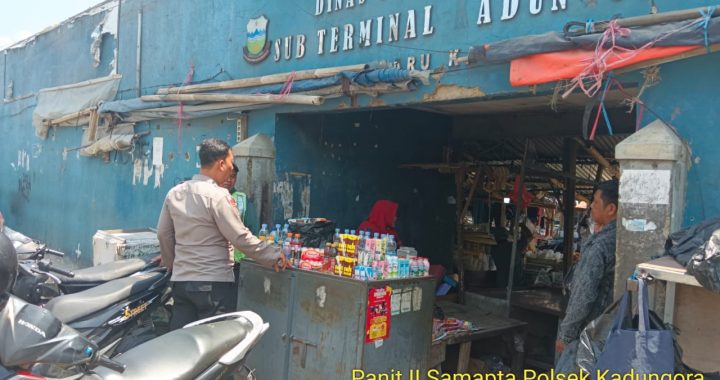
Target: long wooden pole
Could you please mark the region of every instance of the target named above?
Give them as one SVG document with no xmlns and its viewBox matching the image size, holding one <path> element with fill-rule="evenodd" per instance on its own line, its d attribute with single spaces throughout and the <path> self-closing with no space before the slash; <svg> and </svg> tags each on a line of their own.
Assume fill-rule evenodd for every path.
<svg viewBox="0 0 720 380">
<path fill-rule="evenodd" d="M 479 165 L 475 171 L 475 175 L 470 191 L 469 196 L 465 200 L 463 207 L 458 219 L 458 223 L 461 225 L 463 224 L 464 218 L 471 204 L 473 199 L 479 182 L 480 176 L 480 168 Z"/>
<path fill-rule="evenodd" d="M 522 230 L 519 225 L 520 221 L 520 215 L 522 211 L 527 205 L 524 204 L 523 193 L 525 178 L 525 174 L 528 157 L 529 144 L 529 140 L 526 140 L 521 169 L 518 190 L 516 196 L 516 208 L 514 218 L 514 223 L 512 228 L 513 234 L 512 233 L 513 241 L 511 251 L 511 256 L 506 294 L 507 310 L 507 316 L 509 319 L 511 312 L 511 308 L 512 292 L 514 280 L 515 265 L 518 247 L 518 242 L 522 234 Z"/>
<path fill-rule="evenodd" d="M 287 82 L 291 77 L 295 80 L 300 80 L 324 78 L 332 76 L 344 71 L 359 72 L 367 69 L 370 65 L 364 64 L 353 65 L 316 69 L 306 70 L 255 77 L 220 82 L 191 85 L 179 87 L 160 88 L 157 93 L 158 95 L 175 94 L 183 94 L 212 91 L 251 87 L 265 85 L 282 83 Z"/>
<path fill-rule="evenodd" d="M 574 235 L 575 199 L 576 181 L 573 179 L 576 175 L 577 148 L 576 141 L 571 138 L 566 138 L 564 142 L 564 152 L 563 169 L 565 174 L 567 175 L 565 189 L 563 196 L 564 215 L 563 220 L 564 242 L 563 241 L 564 267 L 565 275 L 569 269 L 572 263 L 572 258 L 574 251 Z"/>
<path fill-rule="evenodd" d="M 45 123 L 48 126 L 58 125 L 67 122 L 76 120 L 81 118 L 90 116 L 91 113 L 97 108 L 93 107 L 81 111 L 66 115 L 56 119 L 46 120 Z"/>
<path fill-rule="evenodd" d="M 602 155 L 596 148 L 591 145 L 587 145 L 584 141 L 576 137 L 575 140 L 578 144 L 580 146 L 589 154 L 605 169 L 610 173 L 612 177 L 617 178 L 618 174 L 616 168 L 604 157 Z"/>
<path fill-rule="evenodd" d="M 252 94 L 169 94 L 167 95 L 149 95 L 140 97 L 142 101 L 150 102 L 171 101 L 189 101 L 218 102 L 261 103 L 284 104 L 319 105 L 324 102 L 324 98 L 320 96 L 303 95 L 291 94 L 282 96 L 278 95 Z"/>
</svg>

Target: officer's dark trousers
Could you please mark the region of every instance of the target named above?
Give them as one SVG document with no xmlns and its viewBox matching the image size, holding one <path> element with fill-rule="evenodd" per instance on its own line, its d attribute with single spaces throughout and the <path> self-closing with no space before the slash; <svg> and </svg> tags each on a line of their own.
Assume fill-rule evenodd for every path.
<svg viewBox="0 0 720 380">
<path fill-rule="evenodd" d="M 237 293 L 237 288 L 235 283 L 229 282 L 192 282 L 173 282 L 172 287 L 173 304 L 172 315 L 170 322 L 170 330 L 178 329 L 192 322 L 219 314 L 236 311 Z"/>
</svg>

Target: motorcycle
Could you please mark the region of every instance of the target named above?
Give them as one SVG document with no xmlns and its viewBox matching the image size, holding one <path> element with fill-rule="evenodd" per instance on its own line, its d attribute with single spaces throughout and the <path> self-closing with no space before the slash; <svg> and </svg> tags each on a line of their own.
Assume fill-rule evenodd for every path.
<svg viewBox="0 0 720 380">
<path fill-rule="evenodd" d="M 170 290 L 168 286 L 170 274 L 163 267 L 156 270 L 110 281 L 85 291 L 56 297 L 43 306 L 59 320 L 98 344 L 106 354 L 115 355 L 155 337 L 157 329 L 152 315 L 157 311 L 165 312 L 165 306 L 170 298 Z"/>
<path fill-rule="evenodd" d="M 248 311 L 225 314 L 192 323 L 184 327 L 144 343 L 112 359 L 102 352 L 95 343 L 58 319 L 48 309 L 43 309 L 11 296 L 6 305 L 0 312 L 0 330 L 4 332 L 0 337 L 0 379 L 42 379 L 55 374 L 46 372 L 48 368 L 62 369 L 62 375 L 68 379 L 119 380 L 172 378 L 177 379 L 221 379 L 240 372 L 248 379 L 255 377 L 244 365 L 247 354 L 257 343 L 270 326 L 258 314 Z"/>
<path fill-rule="evenodd" d="M 46 254 L 60 258 L 64 257 L 64 253 L 50 249 L 40 244 L 33 251 L 29 251 L 19 254 L 19 269 L 18 278 L 12 291 L 17 296 L 31 303 L 38 305 L 46 303 L 51 299 L 64 294 L 71 294 L 90 289 L 106 282 L 136 274 L 151 271 L 159 267 L 154 261 L 149 263 L 139 258 L 120 260 L 113 262 L 73 271 L 68 271 L 54 266 L 52 262 L 46 258 Z"/>
</svg>

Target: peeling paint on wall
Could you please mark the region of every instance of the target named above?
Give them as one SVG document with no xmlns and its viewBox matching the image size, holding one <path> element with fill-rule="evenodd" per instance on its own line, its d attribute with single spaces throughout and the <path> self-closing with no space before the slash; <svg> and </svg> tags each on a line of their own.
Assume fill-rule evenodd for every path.
<svg viewBox="0 0 720 380">
<path fill-rule="evenodd" d="M 479 87 L 465 87 L 456 85 L 438 84 L 433 92 L 425 95 L 424 94 L 423 101 L 440 101 L 482 97 L 486 95 Z"/>
<path fill-rule="evenodd" d="M 109 34 L 115 37 L 117 36 L 118 26 L 119 7 L 116 6 L 106 13 L 105 17 L 96 27 L 91 34 L 92 43 L 91 44 L 90 51 L 93 61 L 93 67 L 98 67 L 101 61 L 102 39 L 105 34 Z M 114 67 L 117 56 L 117 49 L 115 49 L 115 58 L 111 61 L 111 66 Z"/>
<path fill-rule="evenodd" d="M 273 192 L 278 195 L 280 199 L 283 212 L 283 218 L 286 220 L 292 218 L 293 204 L 293 188 L 289 181 L 280 181 L 274 184 L 273 188 Z"/>
<path fill-rule="evenodd" d="M 306 217 L 310 215 L 311 195 L 311 175 L 304 173 L 292 172 L 294 173 L 285 173 L 285 180 L 274 183 L 273 188 L 273 192 L 280 201 L 282 208 L 284 219 L 290 219 L 294 217 Z M 298 199 L 295 198 L 297 194 Z"/>
<path fill-rule="evenodd" d="M 142 175 L 142 160 L 138 159 L 135 159 L 133 163 L 133 179 L 132 183 L 134 186 L 141 181 Z"/>
<path fill-rule="evenodd" d="M 301 215 L 309 217 L 310 215 L 310 200 L 311 182 L 311 178 L 308 174 L 308 177 L 307 183 L 303 186 L 301 195 L 301 199 L 302 213 Z"/>
<path fill-rule="evenodd" d="M 24 150 L 18 150 L 17 165 L 15 168 L 17 170 L 21 168 L 25 169 L 27 171 L 31 170 L 30 169 L 30 155 Z"/>
<path fill-rule="evenodd" d="M 149 178 L 152 176 L 154 171 L 149 160 L 146 158 L 144 161 L 143 185 L 147 186 L 149 182 Z"/>
</svg>

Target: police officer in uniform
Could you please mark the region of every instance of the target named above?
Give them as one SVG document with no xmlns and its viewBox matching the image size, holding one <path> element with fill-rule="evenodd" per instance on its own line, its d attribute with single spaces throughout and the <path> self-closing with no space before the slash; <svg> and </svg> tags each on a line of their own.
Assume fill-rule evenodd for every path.
<svg viewBox="0 0 720 380">
<path fill-rule="evenodd" d="M 277 272 L 286 268 L 286 260 L 280 249 L 260 240 L 249 231 L 242 222 L 235 202 L 227 190 L 218 185 L 226 181 L 233 171 L 233 156 L 230 146 L 222 140 L 209 139 L 202 142 L 199 149 L 200 173 L 189 180 L 172 188 L 166 196 L 160 215 L 157 230 L 163 264 L 172 272 L 171 280 L 174 303 L 170 329 L 178 329 L 191 322 L 221 313 L 235 310 L 236 305 L 233 266 L 233 259 L 228 243 L 245 253 L 250 258 L 267 267 L 274 267 Z"/>
</svg>

